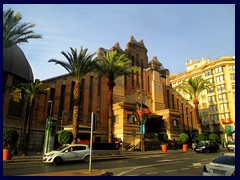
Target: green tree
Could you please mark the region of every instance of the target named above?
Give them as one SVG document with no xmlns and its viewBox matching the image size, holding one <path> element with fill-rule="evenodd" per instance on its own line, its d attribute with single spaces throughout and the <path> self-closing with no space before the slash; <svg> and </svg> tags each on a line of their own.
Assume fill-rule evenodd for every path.
<svg viewBox="0 0 240 180">
<path fill-rule="evenodd" d="M 196 139 L 197 142 L 204 141 L 206 138 L 207 137 L 203 134 L 197 134 Z"/>
<path fill-rule="evenodd" d="M 22 23 L 20 22 L 22 18 L 21 14 L 19 12 L 15 12 L 10 8 L 4 11 L 3 12 L 3 47 L 6 48 L 10 47 L 19 43 L 28 42 L 29 39 L 33 39 L 42 38 L 42 35 L 36 34 L 35 34 L 33 30 L 31 30 L 34 26 L 35 28 L 35 24 L 29 23 Z"/>
<path fill-rule="evenodd" d="M 119 55 L 117 51 L 107 51 L 106 53 L 100 54 L 103 57 L 96 61 L 96 69 L 98 73 L 102 76 L 106 77 L 108 80 L 107 85 L 109 89 L 109 93 L 108 100 L 109 104 L 108 123 L 108 142 L 111 143 L 112 141 L 112 131 L 113 111 L 113 89 L 115 86 L 115 80 L 119 77 L 125 75 L 130 75 L 131 71 L 137 69 L 136 67 L 132 66 L 132 61 L 124 54 L 120 54 Z"/>
<path fill-rule="evenodd" d="M 56 62 L 54 63 L 62 66 L 62 67 L 66 69 L 69 73 L 75 80 L 74 90 L 73 97 L 73 129 L 72 131 L 73 135 L 73 139 L 72 144 L 77 143 L 77 138 L 79 122 L 80 101 L 80 94 L 81 82 L 85 75 L 93 70 L 95 62 L 93 58 L 96 53 L 90 54 L 87 53 L 88 49 L 83 49 L 82 46 L 78 55 L 78 53 L 77 49 L 74 49 L 70 47 L 71 52 L 66 52 L 62 51 L 61 53 L 67 60 L 68 61 L 64 61 L 53 59 L 51 59 L 47 62 Z"/>
<path fill-rule="evenodd" d="M 212 133 L 209 135 L 209 139 L 215 141 L 219 140 L 218 139 L 218 135 L 214 133 Z"/>
<path fill-rule="evenodd" d="M 198 107 L 199 102 L 198 99 L 200 94 L 205 90 L 207 90 L 213 87 L 213 84 L 209 82 L 210 81 L 204 79 L 200 76 L 196 76 L 198 77 L 192 78 L 192 77 L 187 80 L 184 80 L 183 83 L 176 87 L 179 91 L 182 91 L 188 94 L 189 94 L 190 98 L 192 101 L 194 105 L 195 109 L 195 120 L 197 121 L 198 127 L 198 133 L 201 134 L 202 134 L 201 120 L 200 121 Z"/>
<path fill-rule="evenodd" d="M 188 134 L 184 133 L 181 133 L 179 136 L 180 141 L 184 144 L 188 141 L 189 137 Z"/>
<path fill-rule="evenodd" d="M 71 131 L 63 130 L 59 132 L 58 137 L 58 142 L 61 144 L 68 144 L 72 142 L 73 140 L 73 135 Z"/>
<path fill-rule="evenodd" d="M 25 94 L 26 96 L 27 101 L 27 105 L 29 108 L 28 112 L 26 112 L 26 124 L 24 148 L 24 153 L 28 154 L 27 153 L 28 149 L 27 149 L 29 141 L 30 124 L 31 124 L 33 118 L 34 108 L 34 103 L 36 98 L 41 94 L 47 93 L 49 90 L 49 88 L 43 88 L 42 86 L 42 82 L 38 79 L 34 81 L 36 82 L 22 83 L 21 82 L 20 87 L 16 88 L 14 92 L 12 93 L 18 93 Z M 28 109 L 26 108 L 25 108 L 26 110 Z"/>
</svg>

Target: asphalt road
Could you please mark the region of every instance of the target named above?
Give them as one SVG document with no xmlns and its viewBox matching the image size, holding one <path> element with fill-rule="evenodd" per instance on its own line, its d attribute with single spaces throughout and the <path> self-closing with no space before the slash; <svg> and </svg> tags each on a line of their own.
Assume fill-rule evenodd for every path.
<svg viewBox="0 0 240 180">
<path fill-rule="evenodd" d="M 111 176 L 201 176 L 202 174 L 203 165 L 209 162 L 215 158 L 223 152 L 206 154 L 198 153 L 191 151 L 185 152 L 179 151 L 169 153 L 153 154 L 142 154 L 125 156 L 125 158 L 118 159 L 104 160 L 98 160 L 92 162 L 92 169 L 97 169 L 106 171 Z M 38 162 L 22 162 L 8 163 L 3 165 L 3 176 L 21 176 L 30 174 L 34 174 L 65 171 L 71 170 L 88 169 L 90 164 L 82 162 L 74 162 L 64 163 L 63 165 L 55 166 L 51 164 L 44 164 L 40 161 Z"/>
</svg>

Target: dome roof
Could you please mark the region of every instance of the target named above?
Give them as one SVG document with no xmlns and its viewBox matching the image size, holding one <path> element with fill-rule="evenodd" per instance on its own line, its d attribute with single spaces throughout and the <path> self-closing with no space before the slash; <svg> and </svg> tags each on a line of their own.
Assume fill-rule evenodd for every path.
<svg viewBox="0 0 240 180">
<path fill-rule="evenodd" d="M 28 81 L 33 81 L 33 73 L 31 67 L 26 58 L 24 54 L 20 48 L 16 45 L 13 46 L 8 48 L 4 48 L 3 53 L 3 71 L 13 74 L 22 78 Z"/>
<path fill-rule="evenodd" d="M 233 57 L 226 55 L 225 55 L 220 58 L 221 59 L 233 59 Z"/>
</svg>

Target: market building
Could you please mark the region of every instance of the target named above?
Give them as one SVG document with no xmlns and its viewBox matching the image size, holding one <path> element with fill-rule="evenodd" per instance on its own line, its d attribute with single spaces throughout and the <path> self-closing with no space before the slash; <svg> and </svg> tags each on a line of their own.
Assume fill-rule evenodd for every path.
<svg viewBox="0 0 240 180">
<path fill-rule="evenodd" d="M 132 35 L 126 45 L 126 49 L 124 51 L 118 43 L 108 50 L 104 48 L 99 48 L 97 52 L 112 50 L 116 50 L 120 53 L 125 53 L 132 61 L 132 66 L 140 66 L 141 72 L 134 72 L 129 76 L 125 76 L 119 77 L 116 81 L 116 86 L 114 87 L 113 106 L 114 113 L 113 132 L 113 138 L 121 139 L 126 145 L 133 146 L 139 146 L 141 134 L 139 123 L 134 115 L 139 115 L 135 108 L 140 104 L 144 111 L 147 111 L 152 118 L 146 122 L 144 135 L 146 141 L 154 139 L 157 133 L 162 132 L 167 133 L 169 139 L 178 139 L 180 133 L 185 132 L 191 135 L 197 132 L 197 124 L 194 119 L 194 109 L 190 102 L 186 100 L 177 92 L 173 89 L 169 79 L 170 73 L 168 69 L 164 68 L 155 55 L 149 62 L 147 54 L 147 49 L 142 40 L 136 41 Z M 71 130 L 72 126 L 73 96 L 74 79 L 68 74 L 64 74 L 59 76 L 50 78 L 42 81 L 44 88 L 50 88 L 49 93 L 40 96 L 35 102 L 34 117 L 33 122 L 31 122 L 30 134 L 29 151 L 37 151 L 42 152 L 43 146 L 43 142 L 46 124 L 46 120 L 50 113 L 57 121 L 57 130 L 66 129 Z M 108 126 L 107 122 L 108 118 L 108 94 L 107 79 L 103 77 L 99 77 L 96 73 L 92 72 L 87 74 L 85 78 L 82 80 L 81 95 L 80 120 L 79 131 L 79 140 L 84 141 L 90 138 L 90 127 L 91 113 L 96 114 L 96 129 L 93 133 L 94 137 L 92 142 L 107 142 L 108 138 Z M 8 115 L 8 105 L 4 103 L 4 127 L 15 127 L 16 125 L 7 123 L 12 120 Z M 17 120 L 19 130 L 21 130 L 21 124 L 23 116 Z M 12 82 L 4 82 L 10 87 Z M 5 92 L 4 97 L 11 96 Z"/>
</svg>

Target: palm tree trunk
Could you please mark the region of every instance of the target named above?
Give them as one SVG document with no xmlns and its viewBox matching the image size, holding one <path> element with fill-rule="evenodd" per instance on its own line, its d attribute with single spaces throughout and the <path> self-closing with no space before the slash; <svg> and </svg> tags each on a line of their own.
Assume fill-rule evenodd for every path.
<svg viewBox="0 0 240 180">
<path fill-rule="evenodd" d="M 29 110 L 26 123 L 25 139 L 23 154 L 28 155 L 29 141 L 30 132 L 30 128 L 33 116 L 33 112 L 34 108 L 33 105 L 33 101 L 34 100 L 30 99 L 29 106 Z"/>
<path fill-rule="evenodd" d="M 108 142 L 111 143 L 112 143 L 112 130 L 113 114 L 113 89 L 115 85 L 115 82 L 108 82 L 108 84 L 107 84 L 109 88 L 109 102 L 108 107 L 109 105 L 109 110 L 108 125 Z"/>
<path fill-rule="evenodd" d="M 73 111 L 73 130 L 72 128 L 73 139 L 72 144 L 78 143 L 77 142 L 78 134 L 79 118 L 80 102 L 80 89 L 81 85 L 80 81 L 75 80 L 77 81 L 75 81 L 74 89 L 73 102 L 74 100 Z"/>
<path fill-rule="evenodd" d="M 195 109 L 195 115 L 196 117 L 195 118 L 198 124 L 198 133 L 201 134 L 202 134 L 202 129 L 201 122 L 199 116 L 198 106 L 199 102 L 198 99 L 194 99 L 193 102 Z"/>
</svg>

